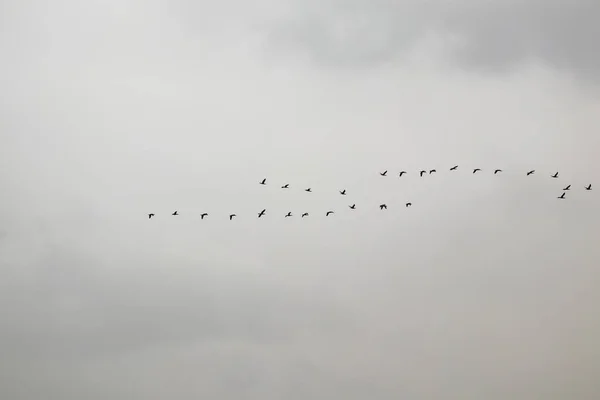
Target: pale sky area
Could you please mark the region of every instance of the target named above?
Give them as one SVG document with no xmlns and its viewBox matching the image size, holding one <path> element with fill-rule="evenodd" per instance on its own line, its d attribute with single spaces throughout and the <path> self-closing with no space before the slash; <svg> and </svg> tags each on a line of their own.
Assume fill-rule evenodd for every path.
<svg viewBox="0 0 600 400">
<path fill-rule="evenodd" d="M 447 1 L 321 0 L 194 1 L 168 0 L 1 0 L 0 13 L 0 398 L 8 400 L 145 400 L 179 399 L 272 400 L 433 400 L 595 400 L 600 398 L 600 133 L 600 3 L 596 0 Z M 438 172 L 419 179 L 418 170 L 435 168 Z M 556 199 L 571 184 L 564 200 Z"/>
</svg>

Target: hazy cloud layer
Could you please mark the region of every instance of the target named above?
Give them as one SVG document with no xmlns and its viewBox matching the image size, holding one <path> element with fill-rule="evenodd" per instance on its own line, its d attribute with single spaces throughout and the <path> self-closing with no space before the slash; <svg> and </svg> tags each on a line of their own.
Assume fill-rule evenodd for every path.
<svg viewBox="0 0 600 400">
<path fill-rule="evenodd" d="M 455 399 L 597 399 L 600 395 L 599 249 L 600 215 L 597 210 L 600 175 L 599 105 L 559 70 L 542 63 L 518 66 L 502 75 L 481 75 L 437 63 L 436 40 L 418 44 L 422 27 L 456 26 L 488 11 L 443 7 L 433 16 L 421 6 L 404 5 L 405 25 L 391 22 L 399 14 L 384 3 L 346 3 L 346 14 L 390 18 L 379 25 L 390 42 L 375 53 L 363 42 L 359 56 L 315 36 L 312 48 L 343 63 L 380 59 L 397 52 L 399 37 L 414 37 L 410 57 L 358 74 L 293 60 L 285 65 L 265 56 L 264 30 L 296 11 L 295 21 L 307 21 L 305 12 L 288 3 L 126 1 L 114 2 L 62 0 L 49 5 L 40 1 L 6 1 L 0 4 L 0 192 L 0 398 L 13 400 L 130 399 Z M 323 3 L 322 18 L 338 13 L 335 3 Z M 437 168 L 438 174 L 418 179 L 415 170 Z M 492 28 L 499 11 L 476 23 Z M 565 184 L 573 184 L 566 201 L 556 200 Z M 470 46 L 474 59 L 491 59 Z M 258 221 L 255 214 L 266 207 L 268 216 Z M 389 36 L 390 26 L 408 36 Z M 446 170 L 457 162 L 461 167 L 452 175 Z M 382 179 L 377 173 L 386 168 L 391 176 Z M 504 174 L 492 176 L 493 168 L 504 168 Z M 474 21 L 460 29 L 476 31 Z M 412 172 L 400 180 L 398 170 Z M 257 185 L 266 175 L 269 186 Z M 559 169 L 559 180 L 548 177 Z M 240 217 L 228 222 L 231 211 Z"/>
</svg>

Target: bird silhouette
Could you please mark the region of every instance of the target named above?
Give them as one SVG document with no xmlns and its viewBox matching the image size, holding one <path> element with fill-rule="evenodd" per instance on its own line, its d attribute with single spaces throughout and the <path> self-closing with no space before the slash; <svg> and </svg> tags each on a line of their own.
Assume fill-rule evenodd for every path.
<svg viewBox="0 0 600 400">
<path fill-rule="evenodd" d="M 285 216 L 286 217 L 291 217 L 292 216 L 292 212 L 288 212 Z"/>
<path fill-rule="evenodd" d="M 205 217 L 209 214 L 207 213 L 203 213 L 200 215 L 202 220 L 203 218 L 204 220 L 204 216 Z"/>
<path fill-rule="evenodd" d="M 570 184 L 564 188 L 562 189 L 565 191 L 566 191 L 570 190 L 571 186 Z"/>
<path fill-rule="evenodd" d="M 171 214 L 175 216 L 179 215 L 177 211 L 176 211 Z"/>
<path fill-rule="evenodd" d="M 308 213 L 303 213 L 301 216 L 302 218 L 309 215 Z"/>
<path fill-rule="evenodd" d="M 535 170 L 530 170 L 532 171 L 528 171 L 526 175 L 528 176 L 534 174 Z"/>
<path fill-rule="evenodd" d="M 259 218 L 265 215 L 266 211 L 266 209 L 264 209 L 259 213 L 258 214 L 258 218 Z"/>
<path fill-rule="evenodd" d="M 387 170 L 381 173 L 379 174 L 382 176 L 386 176 L 388 171 Z"/>
<path fill-rule="evenodd" d="M 235 214 L 230 214 L 229 217 L 230 221 L 237 215 Z"/>
<path fill-rule="evenodd" d="M 348 207 L 351 209 L 355 209 L 355 204 L 351 205 Z"/>
<path fill-rule="evenodd" d="M 265 185 L 266 183 L 266 178 L 265 178 L 260 182 L 259 182 L 261 185 Z"/>
<path fill-rule="evenodd" d="M 289 188 L 289 184 L 286 184 L 281 187 L 282 188 Z"/>
<path fill-rule="evenodd" d="M 408 202 L 407 204 L 406 202 L 406 207 L 412 206 L 412 203 Z"/>
<path fill-rule="evenodd" d="M 401 171 L 399 174 L 400 177 L 402 177 L 402 175 L 408 173 L 405 171 Z"/>
<path fill-rule="evenodd" d="M 421 177 L 427 172 L 425 170 L 421 170 L 420 173 L 420 177 Z"/>
<path fill-rule="evenodd" d="M 433 169 L 429 171 L 429 174 L 431 174 L 435 172 L 438 172 L 434 169 Z"/>
<path fill-rule="evenodd" d="M 386 204 L 382 204 L 378 207 L 380 207 L 380 210 L 387 209 L 387 205 Z"/>
<path fill-rule="evenodd" d="M 326 214 L 326 216 L 330 216 L 329 215 L 334 213 L 334 211 L 328 211 Z"/>
<path fill-rule="evenodd" d="M 451 166 L 450 170 L 453 171 L 457 169 L 458 167 L 458 165 L 456 165 L 452 167 Z"/>
<path fill-rule="evenodd" d="M 565 199 L 565 196 L 566 192 L 563 192 L 561 196 L 557 197 L 559 199 Z"/>
<path fill-rule="evenodd" d="M 473 170 L 473 174 L 474 174 L 479 171 L 481 171 L 481 169 L 480 168 L 476 168 Z"/>
<path fill-rule="evenodd" d="M 152 213 L 149 213 L 148 216 L 149 220 L 150 219 L 156 214 Z"/>
<path fill-rule="evenodd" d="M 550 176 L 553 178 L 558 178 L 559 173 L 557 172 L 553 175 Z"/>
<path fill-rule="evenodd" d="M 501 172 L 503 171 L 500 169 L 496 169 L 494 172 L 494 174 L 498 174 L 496 173 Z"/>
<path fill-rule="evenodd" d="M 341 195 L 346 195 L 346 189 L 343 190 L 339 192 Z"/>
<path fill-rule="evenodd" d="M 586 187 L 584 188 L 587 190 L 592 190 L 592 185 L 590 184 Z"/>
<path fill-rule="evenodd" d="M 307 192 L 311 192 L 312 191 L 311 188 L 308 188 L 304 190 Z"/>
</svg>

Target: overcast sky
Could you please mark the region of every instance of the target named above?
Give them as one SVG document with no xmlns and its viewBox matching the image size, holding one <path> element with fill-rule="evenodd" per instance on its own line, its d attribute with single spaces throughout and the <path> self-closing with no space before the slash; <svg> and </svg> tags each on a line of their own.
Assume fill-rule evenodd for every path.
<svg viewBox="0 0 600 400">
<path fill-rule="evenodd" d="M 251 1 L 117 0 L 2 0 L 0 10 L 0 398 L 13 400 L 304 399 L 394 399 L 583 400 L 600 398 L 600 249 L 600 200 L 600 84 L 600 3 L 595 0 L 448 1 L 322 0 Z M 434 168 L 439 172 L 419 179 L 417 171 Z M 555 199 L 569 183 L 566 200 Z M 265 207 L 265 219 L 255 217 Z"/>
</svg>

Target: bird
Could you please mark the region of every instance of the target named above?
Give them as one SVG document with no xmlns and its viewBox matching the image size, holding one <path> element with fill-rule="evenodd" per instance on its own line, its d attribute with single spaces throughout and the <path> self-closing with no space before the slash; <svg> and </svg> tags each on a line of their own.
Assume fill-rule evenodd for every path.
<svg viewBox="0 0 600 400">
<path fill-rule="evenodd" d="M 421 177 L 427 172 L 425 170 L 421 170 L 420 173 L 420 177 Z"/>
<path fill-rule="evenodd" d="M 436 172 L 438 172 L 434 169 L 433 169 L 429 171 L 429 174 Z"/>
<path fill-rule="evenodd" d="M 557 197 L 559 199 L 565 199 L 565 196 L 566 192 L 563 192 L 561 196 Z"/>
<path fill-rule="evenodd" d="M 329 215 L 334 213 L 334 211 L 328 211 L 326 214 L 326 216 L 330 216 Z"/>
<path fill-rule="evenodd" d="M 457 169 L 458 167 L 458 165 L 456 165 L 450 168 L 451 172 L 452 171 Z"/>
<path fill-rule="evenodd" d="M 341 195 L 346 195 L 346 189 L 343 190 L 339 192 Z"/>
<path fill-rule="evenodd" d="M 291 214 L 293 213 L 289 212 L 284 216 L 286 217 L 290 217 L 293 215 Z"/>
<path fill-rule="evenodd" d="M 309 215 L 308 213 L 303 213 L 301 216 L 302 218 Z"/>
<path fill-rule="evenodd" d="M 570 189 L 571 185 L 570 184 L 564 188 L 562 189 L 565 191 L 571 190 Z"/>
<path fill-rule="evenodd" d="M 528 171 L 526 175 L 528 176 L 534 174 L 535 170 L 530 170 L 532 171 Z"/>
<path fill-rule="evenodd" d="M 412 203 L 408 202 L 407 204 L 406 202 L 406 207 L 412 206 Z"/>
<path fill-rule="evenodd" d="M 553 178 L 558 178 L 559 173 L 557 172 L 553 175 L 550 176 Z"/>
<path fill-rule="evenodd" d="M 202 213 L 201 215 L 201 219 L 205 219 L 203 218 L 205 217 L 209 214 L 207 213 Z"/>
<path fill-rule="evenodd" d="M 351 209 L 355 209 L 355 204 L 351 205 L 348 207 Z"/>
<path fill-rule="evenodd" d="M 149 213 L 148 216 L 149 220 L 150 219 L 156 214 L 152 213 Z"/>
<path fill-rule="evenodd" d="M 473 170 L 473 174 L 474 174 L 479 171 L 481 171 L 481 169 L 480 168 L 476 168 Z"/>
<path fill-rule="evenodd" d="M 259 182 L 261 185 L 265 185 L 266 183 L 266 178 L 265 178 L 260 182 Z"/>
<path fill-rule="evenodd" d="M 503 171 L 500 169 L 496 169 L 494 172 L 494 174 L 498 174 L 496 173 L 501 172 Z"/>
<path fill-rule="evenodd" d="M 387 205 L 386 204 L 382 204 L 378 207 L 380 207 L 380 210 L 387 209 Z"/>
<path fill-rule="evenodd" d="M 408 173 L 405 171 L 401 171 L 399 174 L 400 177 L 402 177 L 402 175 Z"/>
<path fill-rule="evenodd" d="M 174 216 L 175 216 L 179 215 L 177 211 L 176 211 L 171 214 Z"/>
<path fill-rule="evenodd" d="M 379 174 L 382 176 L 386 176 L 388 171 L 387 170 L 381 173 Z"/>
<path fill-rule="evenodd" d="M 590 184 L 586 187 L 584 188 L 587 190 L 592 190 L 591 186 L 592 188 L 592 185 Z"/>
<path fill-rule="evenodd" d="M 308 188 L 304 190 L 307 192 L 311 192 L 312 191 L 311 188 Z"/>
<path fill-rule="evenodd" d="M 258 218 L 259 218 L 265 215 L 266 211 L 266 209 L 264 209 L 259 213 L 258 214 Z"/>
<path fill-rule="evenodd" d="M 289 184 L 286 184 L 281 187 L 282 188 L 289 188 Z"/>
<path fill-rule="evenodd" d="M 237 215 L 235 214 L 230 214 L 229 217 L 230 221 Z"/>
</svg>

